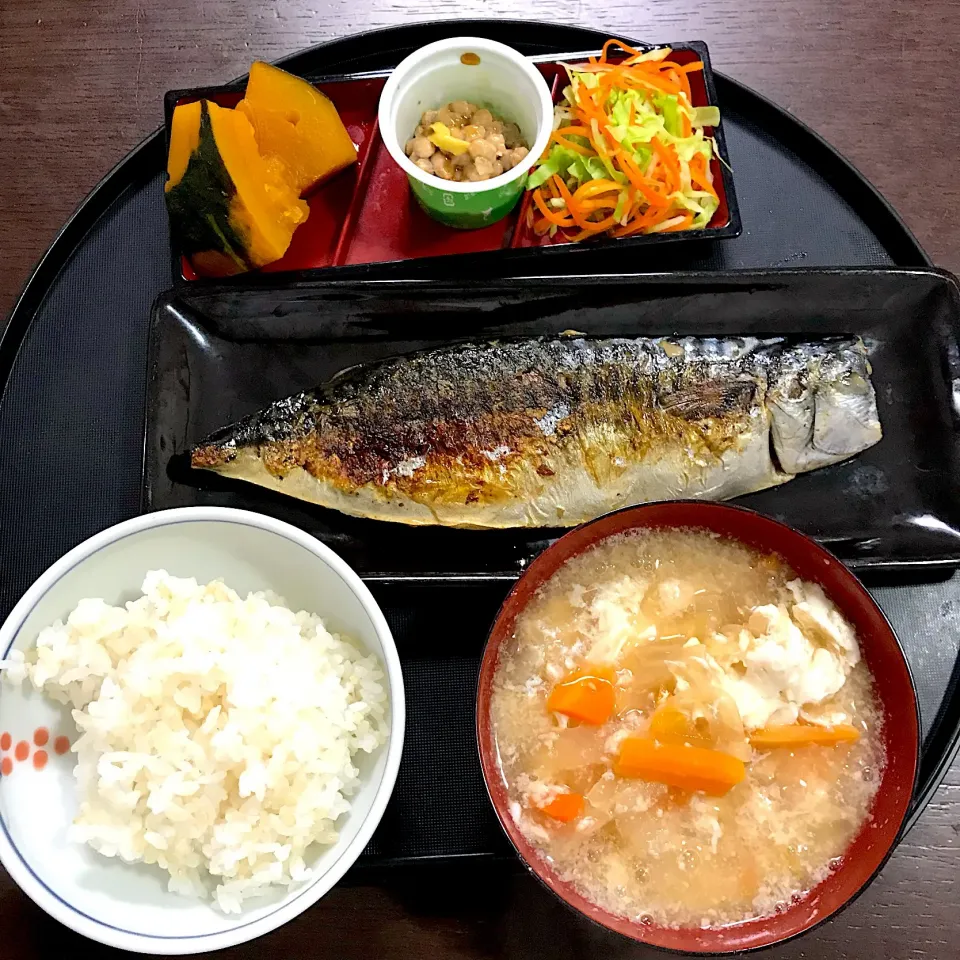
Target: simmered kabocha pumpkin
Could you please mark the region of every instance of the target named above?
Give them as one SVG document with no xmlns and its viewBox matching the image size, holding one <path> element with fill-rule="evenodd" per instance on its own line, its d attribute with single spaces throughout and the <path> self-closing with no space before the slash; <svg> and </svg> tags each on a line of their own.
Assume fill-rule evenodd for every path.
<svg viewBox="0 0 960 960">
<path fill-rule="evenodd" d="M 200 274 L 222 276 L 235 274 L 279 260 L 287 250 L 295 228 L 307 218 L 308 210 L 285 164 L 276 157 L 261 155 L 251 123 L 246 115 L 205 100 L 177 106 L 172 120 L 166 196 L 172 229 L 183 251 Z"/>
<path fill-rule="evenodd" d="M 238 105 L 237 110 L 248 117 L 254 128 L 261 154 L 281 159 L 289 169 L 296 189 L 302 193 L 356 161 L 357 151 L 332 102 L 309 82 L 263 62 L 255 62 L 251 68 L 244 99 Z"/>
</svg>

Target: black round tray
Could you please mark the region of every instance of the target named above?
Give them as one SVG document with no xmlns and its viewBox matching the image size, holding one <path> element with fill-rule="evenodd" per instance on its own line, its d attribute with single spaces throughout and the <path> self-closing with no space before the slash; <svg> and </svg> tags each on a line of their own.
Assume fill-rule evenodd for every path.
<svg viewBox="0 0 960 960">
<path fill-rule="evenodd" d="M 84 201 L 40 262 L 17 302 L 0 345 L 0 618 L 44 568 L 85 537 L 139 512 L 148 321 L 152 301 L 173 282 L 162 188 L 165 162 L 162 133 L 156 132 L 119 164 Z M 779 108 L 738 83 L 718 75 L 717 88 L 744 223 L 740 239 L 623 255 L 609 249 L 583 255 L 577 271 L 594 273 L 802 266 L 928 266 L 930 261 L 894 211 L 851 165 L 815 134 Z M 411 697 L 405 758 L 391 808 L 365 858 L 367 862 L 492 853 L 503 848 L 479 780 L 472 734 L 472 693 L 485 619 L 494 615 L 502 593 L 478 591 L 455 600 L 448 591 L 441 600 L 444 607 L 473 603 L 478 636 L 458 651 L 455 665 L 439 661 L 446 640 L 423 644 L 436 618 L 423 616 L 425 594 L 383 588 L 379 592 L 403 652 L 405 641 L 420 638 L 407 682 L 413 694 L 424 677 L 455 681 L 460 711 L 442 718 L 430 707 L 431 697 Z M 911 824 L 929 799 L 957 750 L 959 705 L 951 705 L 960 639 L 960 601 L 948 576 L 939 582 L 869 584 L 896 627 L 930 637 L 930 647 L 912 662 L 919 690 L 925 739 L 920 782 Z M 305 76 L 390 68 L 414 48 L 447 35 L 473 35 L 502 40 L 532 55 L 598 48 L 607 35 L 584 29 L 524 21 L 462 21 L 391 28 L 333 41 L 280 61 Z M 462 786 L 445 811 L 442 796 L 424 816 L 422 781 L 439 782 L 448 770 Z M 354 276 L 425 276 L 414 264 L 356 269 Z M 471 269 L 451 260 L 444 277 Z M 441 598 L 431 594 L 428 607 L 435 613 Z"/>
</svg>

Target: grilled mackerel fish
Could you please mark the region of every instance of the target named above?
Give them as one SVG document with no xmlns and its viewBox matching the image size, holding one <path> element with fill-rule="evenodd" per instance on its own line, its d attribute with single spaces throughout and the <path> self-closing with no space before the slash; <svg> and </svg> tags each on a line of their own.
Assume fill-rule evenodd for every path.
<svg viewBox="0 0 960 960">
<path fill-rule="evenodd" d="M 277 401 L 263 411 L 211 435 L 191 452 L 192 465 L 357 516 L 410 524 L 484 528 L 573 526 L 629 504 L 676 498 L 727 499 L 784 483 L 799 474 L 847 459 L 877 443 L 882 437 L 866 349 L 858 339 L 835 339 L 792 344 L 780 339 L 599 339 L 563 337 L 461 343 L 346 369 L 318 388 Z"/>
</svg>

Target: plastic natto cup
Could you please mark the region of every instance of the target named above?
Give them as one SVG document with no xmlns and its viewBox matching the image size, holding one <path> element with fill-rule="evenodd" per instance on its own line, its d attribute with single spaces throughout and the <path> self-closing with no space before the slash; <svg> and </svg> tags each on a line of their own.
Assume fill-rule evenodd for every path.
<svg viewBox="0 0 960 960">
<path fill-rule="evenodd" d="M 438 41 L 420 48 L 402 61 L 388 79 L 381 94 L 378 117 L 381 137 L 392 158 L 406 172 L 413 194 L 427 214 L 443 224 L 460 229 L 480 228 L 503 218 L 514 208 L 524 189 L 530 169 L 546 148 L 552 130 L 553 104 L 547 80 L 529 60 L 507 45 L 480 38 L 458 37 Z M 413 135 L 424 111 L 440 108 L 455 100 L 466 100 L 488 109 L 497 117 L 517 124 L 529 149 L 528 157 L 507 172 L 485 181 L 469 182 L 448 181 L 423 171 L 405 155 L 404 146 Z"/>
</svg>

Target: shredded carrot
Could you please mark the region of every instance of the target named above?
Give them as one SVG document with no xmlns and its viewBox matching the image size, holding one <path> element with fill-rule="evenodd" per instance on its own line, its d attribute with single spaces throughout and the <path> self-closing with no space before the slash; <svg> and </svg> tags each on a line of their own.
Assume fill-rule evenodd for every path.
<svg viewBox="0 0 960 960">
<path fill-rule="evenodd" d="M 585 156 L 592 156 L 594 151 L 587 147 L 569 140 L 561 135 L 559 131 L 556 131 L 551 134 L 551 141 L 560 144 L 566 148 Z"/>
<path fill-rule="evenodd" d="M 554 687 L 547 702 L 547 709 L 589 725 L 601 725 L 611 716 L 615 705 L 615 692 L 612 682 L 606 677 L 589 673 L 575 673 Z"/>
<path fill-rule="evenodd" d="M 561 227 L 574 226 L 574 221 L 569 217 L 564 217 L 561 214 L 550 209 L 547 202 L 543 198 L 540 193 L 535 192 L 533 198 L 534 202 L 545 219 L 551 223 Z"/>
<path fill-rule="evenodd" d="M 672 212 L 669 207 L 650 207 L 646 214 L 641 218 L 615 232 L 615 236 L 626 236 L 640 231 L 649 232 L 662 223 L 669 219 Z"/>
<path fill-rule="evenodd" d="M 619 193 L 623 188 L 620 184 L 614 181 L 604 180 L 595 180 L 582 185 L 577 190 L 573 195 L 575 201 L 580 205 L 584 201 L 598 196 L 602 194 L 613 192 Z M 612 207 L 616 205 L 616 199 L 608 201 Z"/>
<path fill-rule="evenodd" d="M 718 195 L 709 175 L 706 157 L 701 153 L 696 153 L 691 161 L 690 166 L 691 180 L 693 184 L 701 187 L 712 195 L 713 197 L 718 199 Z"/>
<path fill-rule="evenodd" d="M 682 93 L 682 88 L 679 83 L 666 77 L 661 74 L 643 70 L 639 70 L 631 76 L 627 82 L 632 85 L 647 86 L 664 93 L 677 94 Z"/>
<path fill-rule="evenodd" d="M 543 813 L 560 822 L 567 823 L 577 818 L 582 813 L 584 806 L 584 798 L 581 794 L 568 792 L 559 794 L 552 800 L 539 808 Z"/>
<path fill-rule="evenodd" d="M 658 221 L 658 213 L 657 208 L 651 208 L 642 216 L 634 219 L 630 222 L 621 226 L 612 233 L 616 237 L 626 237 L 648 229 Z"/>
<path fill-rule="evenodd" d="M 689 104 L 692 99 L 692 93 L 687 73 L 681 67 L 671 64 L 671 68 L 669 71 L 671 78 L 677 85 Z"/>
<path fill-rule="evenodd" d="M 622 741 L 614 772 L 621 776 L 647 780 L 690 791 L 701 791 L 713 796 L 722 796 L 744 779 L 746 767 L 741 760 L 716 750 L 686 745 L 664 744 L 648 738 L 629 737 Z"/>
<path fill-rule="evenodd" d="M 613 227 L 617 224 L 617 218 L 610 216 L 601 220 L 590 222 L 589 227 L 571 237 L 574 242 L 578 242 L 596 234 L 605 232 Z"/>
<path fill-rule="evenodd" d="M 621 153 L 617 155 L 621 167 L 633 186 L 640 191 L 651 206 L 669 208 L 670 202 L 665 196 L 661 195 L 643 175 L 629 157 Z"/>
<path fill-rule="evenodd" d="M 856 728 L 848 724 L 841 724 L 830 727 L 807 724 L 791 724 L 781 726 L 764 728 L 749 734 L 749 741 L 755 748 L 763 750 L 783 747 L 798 748 L 812 745 L 831 746 L 858 741 L 860 735 Z"/>
<path fill-rule="evenodd" d="M 669 173 L 671 178 L 670 183 L 670 191 L 671 193 L 680 188 L 680 168 L 675 149 L 664 146 L 658 137 L 654 136 L 651 140 L 651 145 L 659 158 Z"/>
<path fill-rule="evenodd" d="M 559 128 L 553 133 L 560 134 L 564 134 L 577 135 L 589 138 L 590 132 L 589 126 L 575 125 L 571 125 Z"/>
<path fill-rule="evenodd" d="M 643 51 L 638 50 L 622 41 L 614 38 L 609 40 L 604 43 L 601 53 L 600 62 L 602 63 L 606 62 L 610 48 L 616 46 L 625 52 L 634 56 L 638 56 L 642 55 Z"/>
<path fill-rule="evenodd" d="M 617 199 L 608 197 L 594 200 L 590 199 L 578 202 L 579 209 L 582 215 L 588 215 L 599 210 L 606 210 L 611 211 L 616 209 Z M 598 221 L 589 221 L 591 227 Z"/>
<path fill-rule="evenodd" d="M 589 229 L 589 221 L 587 220 L 578 203 L 573 197 L 563 180 L 555 174 L 552 179 L 560 197 L 564 202 L 575 223 L 583 229 Z"/>
</svg>

